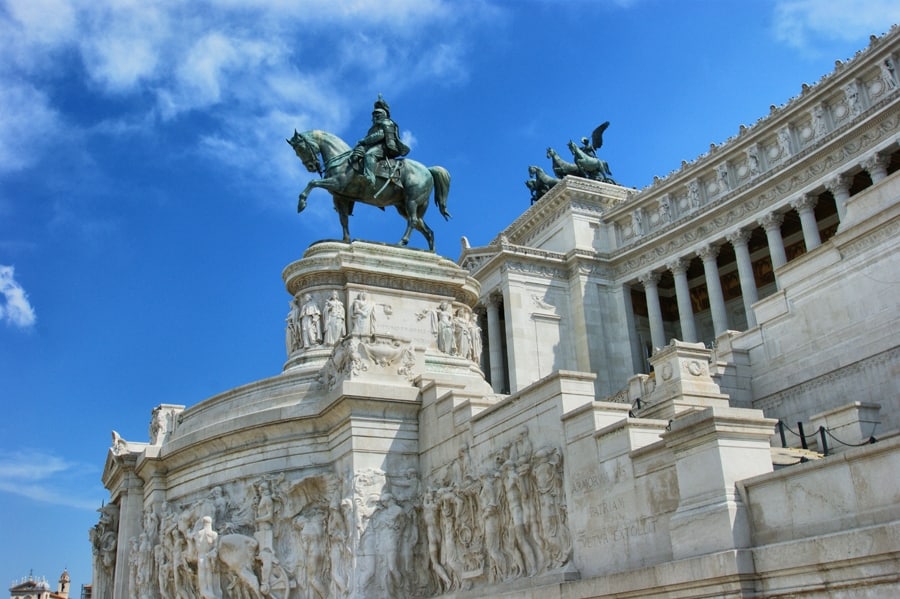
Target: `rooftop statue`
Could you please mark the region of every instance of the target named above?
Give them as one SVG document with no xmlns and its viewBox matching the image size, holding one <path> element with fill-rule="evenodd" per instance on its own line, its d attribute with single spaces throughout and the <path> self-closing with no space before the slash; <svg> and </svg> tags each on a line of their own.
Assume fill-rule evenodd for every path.
<svg viewBox="0 0 900 599">
<path fill-rule="evenodd" d="M 613 184 L 617 184 L 613 179 L 607 162 L 597 157 L 596 151 L 602 147 L 603 142 L 602 137 L 604 132 L 610 123 L 606 121 L 594 129 L 589 140 L 586 136 L 581 138 L 581 147 L 570 140 L 567 144 L 574 158 L 574 163 L 564 161 L 552 147 L 548 147 L 546 156 L 552 160 L 552 169 L 557 178 L 561 178 L 572 175 Z M 535 199 L 535 191 L 536 183 L 525 182 L 532 191 L 532 200 L 534 201 L 540 197 L 541 193 Z M 537 167 L 529 167 L 529 172 Z"/>
<path fill-rule="evenodd" d="M 408 223 L 399 245 L 406 246 L 413 229 L 420 231 L 428 242 L 429 250 L 434 251 L 434 233 L 424 220 L 430 194 L 434 191 L 435 202 L 444 218 L 449 219 L 451 215 L 447 210 L 450 176 L 447 170 L 440 166 L 427 167 L 417 161 L 403 158 L 409 151 L 399 138 L 397 124 L 390 118 L 390 107 L 380 94 L 372 112 L 372 126 L 365 137 L 352 148 L 338 136 L 322 130 L 311 130 L 300 133 L 295 130 L 292 138 L 287 141 L 309 172 L 318 172 L 322 178 L 311 180 L 299 195 L 297 211 L 301 213 L 305 209 L 308 195 L 315 188 L 320 187 L 331 193 L 343 230 L 343 241 L 350 242 L 348 220 L 357 201 L 383 209 L 392 205 Z"/>
<path fill-rule="evenodd" d="M 531 190 L 532 198 L 532 204 L 536 202 L 559 182 L 559 179 L 550 176 L 539 167 L 535 166 L 529 166 L 529 175 L 532 177 L 525 182 L 526 186 Z"/>
</svg>

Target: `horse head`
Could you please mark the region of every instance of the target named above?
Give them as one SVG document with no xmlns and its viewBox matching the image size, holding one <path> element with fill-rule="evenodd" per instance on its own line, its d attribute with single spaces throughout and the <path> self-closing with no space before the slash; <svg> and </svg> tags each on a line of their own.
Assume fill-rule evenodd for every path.
<svg viewBox="0 0 900 599">
<path fill-rule="evenodd" d="M 534 166 L 533 165 L 528 167 L 528 171 L 529 173 L 532 177 L 536 175 L 540 167 Z"/>
<path fill-rule="evenodd" d="M 321 175 L 322 171 L 317 148 L 313 142 L 312 143 L 305 134 L 299 133 L 295 128 L 293 137 L 285 140 L 292 146 L 296 155 L 303 163 L 309 172 L 315 172 Z"/>
<path fill-rule="evenodd" d="M 553 158 L 557 155 L 555 151 L 552 147 L 548 147 L 546 153 L 547 158 Z"/>
</svg>

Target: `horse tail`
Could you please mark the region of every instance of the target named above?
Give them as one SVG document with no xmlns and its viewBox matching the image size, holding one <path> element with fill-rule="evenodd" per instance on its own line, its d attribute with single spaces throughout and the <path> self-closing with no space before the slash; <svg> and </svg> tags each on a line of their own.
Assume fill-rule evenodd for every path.
<svg viewBox="0 0 900 599">
<path fill-rule="evenodd" d="M 435 203 L 443 217 L 448 221 L 451 215 L 447 210 L 447 201 L 449 193 L 450 183 L 450 174 L 444 167 L 438 166 L 428 167 L 428 169 L 432 176 L 434 184 L 434 199 Z"/>
</svg>

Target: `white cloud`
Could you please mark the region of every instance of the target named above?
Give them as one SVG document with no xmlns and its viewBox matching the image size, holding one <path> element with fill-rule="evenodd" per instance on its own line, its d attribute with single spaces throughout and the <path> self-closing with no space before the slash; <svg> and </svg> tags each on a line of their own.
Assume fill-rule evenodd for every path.
<svg viewBox="0 0 900 599">
<path fill-rule="evenodd" d="M 900 5 L 894 0 L 778 0 L 774 10 L 774 32 L 777 39 L 797 48 L 806 48 L 815 43 L 818 39 L 851 41 L 870 34 L 879 35 L 885 33 L 892 23 L 900 22 Z"/>
<path fill-rule="evenodd" d="M 20 450 L 12 452 L 0 451 L 0 491 L 23 496 L 36 501 L 72 507 L 79 509 L 93 510 L 98 507 L 98 500 L 85 497 L 84 488 L 95 484 L 86 483 L 87 477 L 96 478 L 96 467 L 68 461 L 53 454 L 38 450 Z M 103 498 L 98 488 L 98 497 Z"/>
<path fill-rule="evenodd" d="M 148 3 L 140 0 L 9 0 L 7 13 L 0 11 L 0 54 L 9 60 L 0 65 L 0 172 L 27 168 L 45 154 L 42 140 L 67 135 L 80 145 L 69 150 L 69 155 L 77 155 L 92 135 L 131 137 L 154 134 L 156 128 L 176 126 L 189 114 L 203 113 L 207 130 L 194 138 L 194 150 L 213 156 L 235 172 L 258 173 L 288 165 L 273 163 L 270 143 L 288 136 L 293 128 L 318 127 L 341 133 L 355 110 L 368 110 L 370 99 L 360 104 L 360 89 L 373 96 L 383 90 L 392 99 L 423 85 L 455 85 L 467 80 L 467 37 L 473 23 L 493 23 L 500 9 L 483 0 L 382 0 L 377 3 L 366 0 L 201 0 L 191 3 L 168 0 Z M 102 122 L 66 122 L 75 115 L 58 112 L 68 94 L 85 94 L 101 103 L 112 100 L 114 108 Z"/>
<path fill-rule="evenodd" d="M 27 295 L 24 290 L 14 277 L 14 270 L 13 266 L 0 265 L 0 320 L 21 328 L 26 328 L 32 326 L 36 320 L 35 312 L 28 300 Z"/>
<path fill-rule="evenodd" d="M 0 173 L 20 170 L 31 165 L 45 146 L 49 145 L 51 136 L 58 125 L 58 114 L 50 105 L 46 95 L 31 85 L 14 81 L 4 81 L 0 78 Z"/>
</svg>

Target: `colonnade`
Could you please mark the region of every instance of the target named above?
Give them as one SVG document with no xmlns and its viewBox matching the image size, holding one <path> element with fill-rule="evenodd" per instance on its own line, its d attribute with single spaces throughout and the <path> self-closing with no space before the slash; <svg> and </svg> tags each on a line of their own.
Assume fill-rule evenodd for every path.
<svg viewBox="0 0 900 599">
<path fill-rule="evenodd" d="M 760 299 L 751 256 L 750 242 L 754 229 L 764 229 L 769 256 L 774 271 L 786 264 L 788 260 L 782 229 L 787 212 L 794 211 L 799 218 L 803 241 L 807 252 L 820 246 L 822 241 L 815 211 L 820 196 L 826 189 L 834 198 L 838 222 L 844 220 L 854 178 L 851 173 L 840 173 L 829 178 L 815 193 L 804 193 L 788 199 L 772 210 L 758 216 L 755 221 L 726 232 L 683 255 L 670 257 L 663 269 L 655 269 L 639 274 L 636 278 L 644 291 L 652 345 L 654 349 L 665 346 L 667 342 L 659 284 L 664 273 L 668 271 L 673 278 L 682 341 L 701 342 L 695 317 L 688 274 L 692 260 L 696 257 L 701 260 L 710 308 L 714 337 L 741 323 L 731 323 L 720 279 L 718 256 L 725 243 L 730 244 L 734 252 L 743 310 L 748 329 L 758 325 L 752 306 Z M 484 366 L 495 393 L 508 393 L 510 382 L 506 358 L 509 317 L 502 314 L 505 302 L 502 289 L 496 289 L 483 297 L 478 312 L 486 331 L 486 349 L 483 353 Z M 869 173 L 873 185 L 887 177 L 891 157 L 888 153 L 876 153 L 860 162 L 859 166 Z M 622 283 L 626 292 L 631 284 Z M 631 297 L 629 293 L 622 293 L 623 298 Z"/>
<path fill-rule="evenodd" d="M 673 275 L 682 341 L 699 342 L 690 296 L 687 270 L 694 255 L 702 261 L 715 337 L 729 329 L 728 315 L 721 285 L 717 257 L 723 244 L 730 243 L 734 251 L 747 327 L 752 328 L 758 325 L 752 306 L 759 298 L 748 244 L 754 227 L 748 224 L 724 234 L 724 239 L 713 240 L 693 250 L 692 255 L 678 256 L 667 262 L 666 269 Z M 798 214 L 807 253 L 823 244 L 814 210 L 819 199 L 819 194 L 805 193 L 789 200 L 774 210 L 758 217 L 755 224 L 765 231 L 773 271 L 786 264 L 788 260 L 781 228 L 785 217 L 787 207 Z M 663 271 L 651 270 L 636 277 L 644 289 L 652 345 L 654 349 L 667 345 L 660 301 L 659 284 Z M 850 197 L 852 177 L 842 173 L 830 178 L 823 186 L 833 195 L 839 222 L 844 220 L 847 201 Z M 868 172 L 874 186 L 886 177 L 890 156 L 875 154 L 859 163 Z"/>
</svg>

